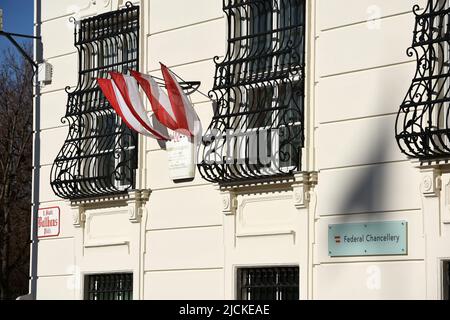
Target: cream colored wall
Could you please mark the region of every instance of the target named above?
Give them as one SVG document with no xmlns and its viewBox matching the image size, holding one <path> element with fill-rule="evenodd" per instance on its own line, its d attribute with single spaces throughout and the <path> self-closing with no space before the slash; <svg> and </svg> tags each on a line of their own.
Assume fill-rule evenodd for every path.
<svg viewBox="0 0 450 320">
<path fill-rule="evenodd" d="M 166 153 L 153 141 L 141 141 L 139 188 L 152 188 L 151 200 L 147 205 L 140 223 L 129 222 L 129 207 L 125 199 L 114 199 L 97 203 L 70 207 L 68 202 L 58 200 L 49 186 L 51 166 L 67 135 L 68 128 L 59 121 L 65 113 L 67 97 L 64 87 L 76 85 L 78 70 L 76 49 L 73 44 L 73 25 L 68 20 L 73 14 L 77 19 L 117 8 L 122 1 L 97 1 L 96 6 L 89 1 L 67 1 L 47 0 L 42 2 L 42 34 L 44 46 L 44 58 L 55 67 L 52 83 L 42 88 L 41 103 L 41 114 L 38 133 L 42 142 L 40 150 L 40 207 L 60 206 L 62 221 L 60 236 L 39 241 L 38 290 L 38 299 L 67 298 L 83 298 L 83 274 L 113 271 L 134 271 L 135 298 L 200 298 L 219 299 L 224 297 L 223 280 L 223 237 L 220 194 L 215 188 L 197 176 L 195 182 L 176 185 L 167 178 L 167 164 Z M 220 1 L 198 0 L 190 3 L 179 1 L 177 7 L 166 1 L 145 1 L 141 3 L 141 70 L 151 73 L 158 71 L 160 60 L 188 80 L 202 81 L 201 90 L 206 92 L 211 88 L 214 71 L 213 56 L 225 53 L 225 28 Z M 206 127 L 212 114 L 212 104 L 204 97 L 196 93 L 191 97 Z M 72 215 L 81 215 L 86 221 L 79 226 L 74 226 Z M 168 12 L 177 19 L 166 19 Z"/>
<path fill-rule="evenodd" d="M 60 121 L 66 112 L 67 94 L 64 89 L 68 86 L 73 89 L 77 82 L 78 70 L 78 58 L 74 42 L 74 24 L 68 21 L 71 15 L 77 19 L 116 9 L 124 1 L 98 1 L 94 4 L 87 0 L 70 1 L 46 0 L 42 2 L 42 19 L 41 23 L 44 60 L 53 65 L 53 82 L 41 89 L 39 117 L 40 122 L 35 124 L 35 133 L 40 139 L 40 172 L 39 190 L 40 208 L 58 206 L 61 210 L 61 232 L 59 237 L 40 239 L 38 249 L 38 277 L 37 299 L 83 299 L 83 276 L 90 273 L 121 272 L 125 271 L 134 273 L 135 300 L 141 296 L 142 268 L 143 261 L 142 254 L 141 224 L 130 220 L 133 203 L 122 199 L 111 199 L 98 203 L 86 203 L 81 206 L 71 206 L 69 202 L 58 199 L 54 194 L 49 184 L 51 166 L 68 134 L 68 126 Z M 80 216 L 86 221 L 77 226 L 73 221 Z"/>
<path fill-rule="evenodd" d="M 450 212 L 447 189 L 438 190 L 433 196 L 423 196 L 422 180 L 429 172 L 422 173 L 398 151 L 394 136 L 395 117 L 415 71 L 415 62 L 405 54 L 411 42 L 414 23 L 413 4 L 425 1 L 395 0 L 347 0 L 344 8 L 341 0 L 323 0 L 309 1 L 306 127 L 307 142 L 303 166 L 306 170 L 318 172 L 318 185 L 314 187 L 315 176 L 297 176 L 296 181 L 269 186 L 241 186 L 221 190 L 197 176 L 193 182 L 175 184 L 168 178 L 167 155 L 154 140 L 140 140 L 140 171 L 138 188 L 152 190 L 139 221 L 129 221 L 133 206 L 124 199 L 112 199 L 98 203 L 84 204 L 84 210 L 57 199 L 49 185 L 50 167 L 65 138 L 68 128 L 58 120 L 64 115 L 67 96 L 63 88 L 77 84 L 77 53 L 73 45 L 73 27 L 67 19 L 79 9 L 87 16 L 117 7 L 118 1 L 97 1 L 97 7 L 89 6 L 89 0 L 44 0 L 42 22 L 44 56 L 54 67 L 53 82 L 42 89 L 40 125 L 40 207 L 61 206 L 61 236 L 39 241 L 38 298 L 82 298 L 82 275 L 95 272 L 134 271 L 135 299 L 233 299 L 236 295 L 235 271 L 238 266 L 298 265 L 300 269 L 300 295 L 302 299 L 375 299 L 379 298 L 398 299 L 440 298 L 439 259 L 450 256 L 448 248 Z M 141 70 L 157 75 L 160 60 L 185 79 L 201 81 L 203 93 L 211 89 L 215 69 L 212 57 L 225 54 L 226 25 L 220 0 L 153 0 L 141 2 Z M 409 249 L 406 257 L 329 258 L 327 228 L 329 224 L 380 220 L 407 220 Z M 212 116 L 212 104 L 203 96 L 195 92 L 191 97 L 206 129 Z M 86 222 L 74 226 L 73 214 L 85 216 Z M 443 185 L 450 184 L 445 170 L 442 179 Z M 369 22 L 378 12 L 382 19 Z M 423 230 L 431 232 L 426 243 Z"/>
<path fill-rule="evenodd" d="M 315 133 L 319 182 L 316 190 L 318 202 L 316 216 L 316 236 L 314 250 L 314 299 L 356 299 L 420 299 L 426 297 L 425 259 L 419 172 L 400 152 L 394 137 L 394 127 L 397 110 L 408 89 L 415 70 L 415 61 L 406 55 L 406 49 L 412 44 L 412 34 L 415 20 L 411 10 L 416 1 L 403 0 L 391 1 L 387 0 L 369 1 L 356 0 L 346 1 L 344 9 L 340 0 L 317 0 L 316 5 L 317 12 L 316 83 L 316 106 Z M 385 220 L 408 220 L 408 256 L 402 257 L 329 258 L 327 228 L 328 224 Z M 380 20 L 370 21 L 378 15 Z"/>
<path fill-rule="evenodd" d="M 76 267 L 74 231 L 71 215 L 67 204 L 56 197 L 50 187 L 50 172 L 52 163 L 67 135 L 67 126 L 60 122 L 65 113 L 67 96 L 64 90 L 65 86 L 72 86 L 76 85 L 77 69 L 76 50 L 73 44 L 73 26 L 69 25 L 68 18 L 72 13 L 67 2 L 55 0 L 42 1 L 42 19 L 41 23 L 43 42 L 43 58 L 54 66 L 54 75 L 52 84 L 41 89 L 40 104 L 40 110 L 34 110 L 38 115 L 39 122 L 35 124 L 35 135 L 40 138 L 39 197 L 40 201 L 38 205 L 41 208 L 59 206 L 61 209 L 60 236 L 53 238 L 40 239 L 38 249 L 38 278 L 37 299 L 74 299 L 76 284 Z"/>
<path fill-rule="evenodd" d="M 223 269 L 224 265 L 223 234 L 220 193 L 212 185 L 201 179 L 198 172 L 193 182 L 174 184 L 168 177 L 167 153 L 152 140 L 146 139 L 145 151 L 146 186 L 153 190 L 150 200 L 147 204 L 148 216 L 146 227 L 146 245 L 144 273 L 145 288 L 144 299 L 224 299 Z M 225 53 L 225 22 L 223 15 L 221 1 L 200 0 L 192 1 L 175 1 L 151 0 L 148 9 L 149 22 L 146 27 L 147 50 L 146 59 L 146 72 L 160 76 L 159 62 L 162 62 L 187 81 L 202 81 L 200 90 L 206 93 L 212 88 L 214 69 L 213 57 Z M 194 93 L 191 97 L 205 129 L 212 116 L 212 104 L 204 96 Z"/>
</svg>

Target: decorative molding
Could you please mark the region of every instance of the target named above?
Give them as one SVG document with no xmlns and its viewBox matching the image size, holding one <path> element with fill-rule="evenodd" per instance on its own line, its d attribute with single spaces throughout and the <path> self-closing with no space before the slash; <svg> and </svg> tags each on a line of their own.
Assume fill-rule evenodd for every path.
<svg viewBox="0 0 450 320">
<path fill-rule="evenodd" d="M 127 201 L 129 198 L 129 194 L 127 193 L 121 193 L 123 194 L 118 194 L 107 196 L 98 197 L 90 198 L 75 200 L 71 200 L 70 202 L 71 206 L 88 206 L 101 205 L 107 203 L 114 203 Z"/>
<path fill-rule="evenodd" d="M 256 236 L 271 235 L 292 234 L 292 224 L 295 219 L 293 215 L 286 215 L 289 211 L 281 213 L 274 211 L 272 212 L 274 216 L 272 219 L 267 220 L 268 223 L 261 223 L 265 220 L 258 219 L 257 224 L 250 224 L 246 215 L 249 211 L 248 206 L 252 204 L 260 204 L 266 202 L 274 203 L 276 201 L 285 201 L 287 202 L 292 200 L 293 195 L 288 192 L 262 197 L 247 197 L 240 201 L 237 212 L 236 229 L 236 237 L 243 237 Z"/>
<path fill-rule="evenodd" d="M 310 199 L 310 190 L 316 185 L 318 180 L 318 176 L 317 172 L 303 172 L 295 175 L 294 178 L 295 182 L 292 185 L 294 205 L 297 209 L 302 209 L 307 207 L 309 203 Z"/>
<path fill-rule="evenodd" d="M 310 200 L 310 192 L 318 182 L 318 172 L 301 172 L 289 177 L 277 177 L 253 180 L 251 181 L 217 185 L 223 196 L 223 212 L 226 214 L 235 214 L 237 205 L 236 203 L 232 204 L 236 207 L 231 206 L 231 193 L 232 195 L 250 192 L 253 193 L 258 193 L 278 191 L 284 191 L 292 189 L 294 205 L 298 209 L 306 208 Z"/>
<path fill-rule="evenodd" d="M 124 229 L 113 231 L 109 234 L 103 234 L 99 235 L 93 233 L 93 225 L 95 230 L 96 219 L 104 217 L 126 216 L 128 212 L 126 207 L 121 208 L 112 210 L 115 207 L 109 207 L 107 208 L 99 209 L 90 211 L 86 216 L 85 229 L 84 246 L 85 248 L 103 246 L 111 246 L 120 244 L 124 241 L 129 241 L 125 230 Z"/>
<path fill-rule="evenodd" d="M 424 196 L 427 197 L 437 197 L 439 194 L 440 189 L 441 191 L 441 178 L 439 170 L 433 168 L 429 169 L 421 169 L 422 177 L 421 190 Z"/>
<path fill-rule="evenodd" d="M 293 230 L 268 230 L 270 231 L 253 232 L 243 233 L 239 233 L 235 236 L 239 238 L 250 237 L 258 237 L 265 236 L 284 235 L 294 235 L 295 237 L 296 232 Z"/>
<path fill-rule="evenodd" d="M 130 241 L 128 240 L 111 240 L 109 241 L 90 241 L 90 242 L 85 244 L 84 247 L 87 248 L 103 247 L 112 246 L 129 245 Z"/>
<path fill-rule="evenodd" d="M 72 17 L 77 21 L 94 16 L 111 11 L 117 10 L 122 7 L 124 7 L 127 1 L 119 0 L 86 0 L 82 6 L 73 5 L 69 7 L 68 12 L 73 13 Z M 134 4 L 136 4 L 136 1 L 130 1 Z"/>
<path fill-rule="evenodd" d="M 288 185 L 292 184 L 294 181 L 294 176 L 287 176 L 285 177 L 262 177 L 258 179 L 243 181 L 238 181 L 234 182 L 217 184 L 218 188 L 221 190 L 229 190 L 237 192 L 253 191 L 256 189 L 264 190 L 283 189 Z"/>
<path fill-rule="evenodd" d="M 73 224 L 75 228 L 79 228 L 84 227 L 84 224 L 86 220 L 85 209 L 86 208 L 82 205 L 76 205 L 70 204 L 70 206 L 72 214 Z"/>
<path fill-rule="evenodd" d="M 309 193 L 309 213 L 315 218 L 313 219 L 318 219 L 317 214 L 317 195 L 315 191 L 316 190 L 310 190 Z"/>
<path fill-rule="evenodd" d="M 234 215 L 236 214 L 237 206 L 237 198 L 235 193 L 231 191 L 223 191 L 221 192 L 222 200 L 222 210 L 223 214 L 228 215 Z"/>
<path fill-rule="evenodd" d="M 449 224 L 450 222 L 450 180 L 447 176 L 447 181 L 443 187 L 444 193 L 443 210 L 441 211 L 442 213 L 442 222 L 445 224 Z"/>
<path fill-rule="evenodd" d="M 305 191 L 305 186 L 303 185 L 301 185 L 297 187 L 294 187 L 293 191 L 294 205 L 297 209 L 305 208 L 306 206 L 306 200 L 308 195 Z"/>
<path fill-rule="evenodd" d="M 129 198 L 126 202 L 128 206 L 129 218 L 130 222 L 135 223 L 139 223 L 144 213 L 145 208 L 145 204 L 148 200 L 151 193 L 151 190 L 133 190 L 128 193 Z"/>
<path fill-rule="evenodd" d="M 144 190 L 133 190 L 128 192 L 128 193 L 96 198 L 77 200 L 70 201 L 70 206 L 72 211 L 73 223 L 75 227 L 83 227 L 86 220 L 85 210 L 88 209 L 113 208 L 127 207 L 130 222 L 135 223 L 139 223 L 145 211 L 145 205 L 149 198 L 152 190 L 146 189 Z"/>
</svg>

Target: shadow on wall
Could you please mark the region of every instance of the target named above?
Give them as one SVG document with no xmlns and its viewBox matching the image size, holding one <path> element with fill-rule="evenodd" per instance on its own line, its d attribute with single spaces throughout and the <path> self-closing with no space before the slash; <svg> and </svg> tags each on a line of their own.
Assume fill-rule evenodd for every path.
<svg viewBox="0 0 450 320">
<path fill-rule="evenodd" d="M 365 159 L 369 160 L 364 163 L 370 163 L 358 168 L 358 174 L 349 175 L 345 184 L 347 190 L 342 193 L 343 197 L 339 198 L 333 210 L 334 214 L 342 214 L 332 222 L 338 224 L 355 223 L 355 214 L 367 214 L 365 221 L 396 220 L 396 216 L 392 215 L 387 218 L 381 215 L 387 211 L 398 209 L 389 207 L 387 201 L 392 202 L 388 198 L 396 196 L 387 193 L 393 189 L 400 194 L 405 190 L 396 190 L 389 185 L 396 179 L 405 179 L 404 175 L 395 176 L 396 172 L 391 167 L 391 160 L 406 160 L 406 156 L 402 155 L 398 148 L 394 157 L 390 156 L 392 146 L 396 146 L 395 142 L 395 113 L 399 110 L 394 110 L 392 116 L 384 116 L 377 128 L 372 128 L 374 133 L 368 140 L 365 135 L 360 135 L 360 139 L 366 139 L 364 143 L 364 149 L 353 149 L 350 145 L 341 152 L 353 152 L 366 153 Z M 396 275 L 384 274 L 378 264 L 376 256 L 372 261 L 367 263 L 366 276 L 357 277 L 352 281 L 363 281 L 359 285 L 355 282 L 355 287 L 366 288 L 370 293 L 366 298 L 375 298 L 386 299 L 387 285 L 394 279 L 401 279 L 402 288 L 394 291 L 400 296 L 391 298 L 411 297 L 412 290 L 417 290 L 417 285 L 413 286 L 413 281 L 408 281 L 409 278 L 417 278 L 418 274 L 412 274 L 406 268 L 404 273 Z M 379 104 L 398 106 L 404 93 L 394 92 L 389 86 L 389 81 L 379 82 L 377 95 Z M 348 281 L 348 272 L 343 273 L 341 268 L 334 268 L 333 278 L 336 284 L 328 283 L 330 287 L 342 285 L 343 281 Z M 401 185 L 413 184 L 417 187 L 417 199 L 420 199 L 419 183 L 414 176 L 408 176 L 409 181 Z M 379 285 L 371 287 L 369 282 L 374 275 L 379 281 Z M 318 201 L 327 201 L 327 199 L 322 199 Z M 410 200 L 416 204 L 415 199 Z M 358 135 L 358 131 L 353 134 Z M 357 261 L 358 259 L 349 258 Z M 399 294 L 400 289 L 403 293 Z M 319 185 L 321 180 L 319 176 Z"/>
<path fill-rule="evenodd" d="M 393 112 L 392 116 L 382 116 L 382 121 L 375 130 L 371 130 L 374 134 L 362 144 L 366 147 L 363 149 L 352 149 L 352 145 L 347 149 L 343 149 L 343 152 L 349 152 L 366 153 L 364 164 L 359 169 L 359 174 L 350 176 L 349 186 L 347 191 L 337 204 L 334 211 L 338 214 L 346 214 L 339 218 L 343 223 L 352 220 L 351 213 L 373 213 L 375 219 L 376 212 L 383 212 L 387 210 L 391 210 L 387 205 L 383 205 L 383 201 L 387 201 L 386 196 L 387 188 L 395 179 L 404 178 L 404 176 L 393 177 L 393 170 L 389 166 L 393 161 L 402 160 L 406 160 L 406 156 L 402 155 L 395 142 L 395 115 Z M 389 88 L 386 87 L 386 83 L 380 82 L 379 85 L 380 90 L 378 96 L 380 99 L 379 104 L 390 104 L 395 105 L 397 96 L 404 95 L 398 93 L 390 92 Z M 396 148 L 396 154 L 394 156 L 390 155 L 392 147 Z M 417 182 L 412 175 L 410 183 L 417 184 Z M 417 197 L 420 197 L 419 190 L 419 185 L 417 185 Z M 395 190 L 400 194 L 405 190 Z M 363 133 L 361 139 L 366 137 Z M 358 131 L 354 133 L 358 136 Z"/>
</svg>

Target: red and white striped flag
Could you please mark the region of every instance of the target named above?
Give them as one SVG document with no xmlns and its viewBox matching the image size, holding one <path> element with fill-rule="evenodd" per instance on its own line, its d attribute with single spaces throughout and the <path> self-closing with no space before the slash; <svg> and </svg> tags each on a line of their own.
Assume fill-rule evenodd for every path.
<svg viewBox="0 0 450 320">
<path fill-rule="evenodd" d="M 136 71 L 131 71 L 132 77 L 114 72 L 110 72 L 112 80 L 106 79 L 98 79 L 98 83 L 104 94 L 117 113 L 130 128 L 140 133 L 154 138 L 160 140 L 170 140 L 167 128 L 189 137 L 201 136 L 202 130 L 200 120 L 190 101 L 177 81 L 175 75 L 165 65 L 161 64 L 162 71 L 168 95 L 162 90 L 151 76 L 140 73 Z M 154 113 L 151 119 L 149 118 L 139 93 L 138 84 L 141 86 L 149 100 Z"/>
<path fill-rule="evenodd" d="M 110 73 L 114 80 L 108 79 L 96 79 L 102 91 L 109 102 L 116 112 L 130 129 L 147 136 L 159 140 L 170 140 L 167 133 L 162 126 L 158 123 L 157 119 L 151 119 L 148 117 L 141 99 L 139 95 L 138 87 L 135 79 L 131 77 L 116 73 Z"/>
<path fill-rule="evenodd" d="M 164 125 L 168 128 L 175 131 L 179 128 L 173 109 L 168 96 L 158 85 L 156 81 L 150 75 L 146 75 L 136 71 L 131 71 L 131 75 L 136 79 L 141 87 L 145 93 L 150 102 L 153 111 L 157 119 Z"/>
<path fill-rule="evenodd" d="M 202 132 L 201 122 L 196 112 L 187 96 L 182 89 L 176 79 L 176 77 L 165 65 L 161 63 L 161 68 L 172 109 L 179 128 L 178 131 L 188 136 L 201 136 Z"/>
</svg>

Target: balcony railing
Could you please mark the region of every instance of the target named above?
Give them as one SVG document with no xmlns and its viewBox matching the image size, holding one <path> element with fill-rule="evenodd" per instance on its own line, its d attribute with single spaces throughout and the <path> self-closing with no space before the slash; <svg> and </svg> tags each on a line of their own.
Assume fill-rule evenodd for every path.
<svg viewBox="0 0 450 320">
<path fill-rule="evenodd" d="M 51 185 L 56 195 L 62 198 L 71 199 L 101 196 L 123 192 L 134 188 L 135 178 L 135 170 L 137 166 L 137 135 L 130 130 L 120 120 L 98 87 L 96 80 L 99 77 L 108 77 L 108 71 L 126 72 L 131 69 L 137 70 L 139 66 L 139 7 L 127 3 L 126 8 L 83 20 L 76 24 L 75 31 L 75 45 L 78 50 L 79 77 L 77 87 L 72 91 L 67 87 L 68 97 L 67 110 L 63 122 L 68 124 L 69 131 L 66 140 L 54 162 L 51 173 Z"/>
<path fill-rule="evenodd" d="M 207 181 L 224 183 L 268 177 L 291 175 L 301 168 L 301 152 L 304 142 L 304 81 L 305 59 L 305 0 L 224 0 L 224 9 L 228 25 L 228 42 L 226 55 L 223 59 L 215 58 L 216 66 L 214 85 L 210 95 L 217 102 L 213 118 L 203 138 L 203 144 L 200 150 L 200 162 L 198 167 L 201 174 Z"/>
<path fill-rule="evenodd" d="M 396 124 L 396 137 L 402 152 L 411 157 L 423 160 L 430 160 L 446 158 L 450 157 L 450 14 L 449 1 L 439 0 L 428 0 L 426 7 L 421 9 L 417 4 L 413 9 L 416 19 L 412 46 L 407 51 L 408 56 L 417 58 L 416 71 L 409 90 L 400 108 Z"/>
</svg>

